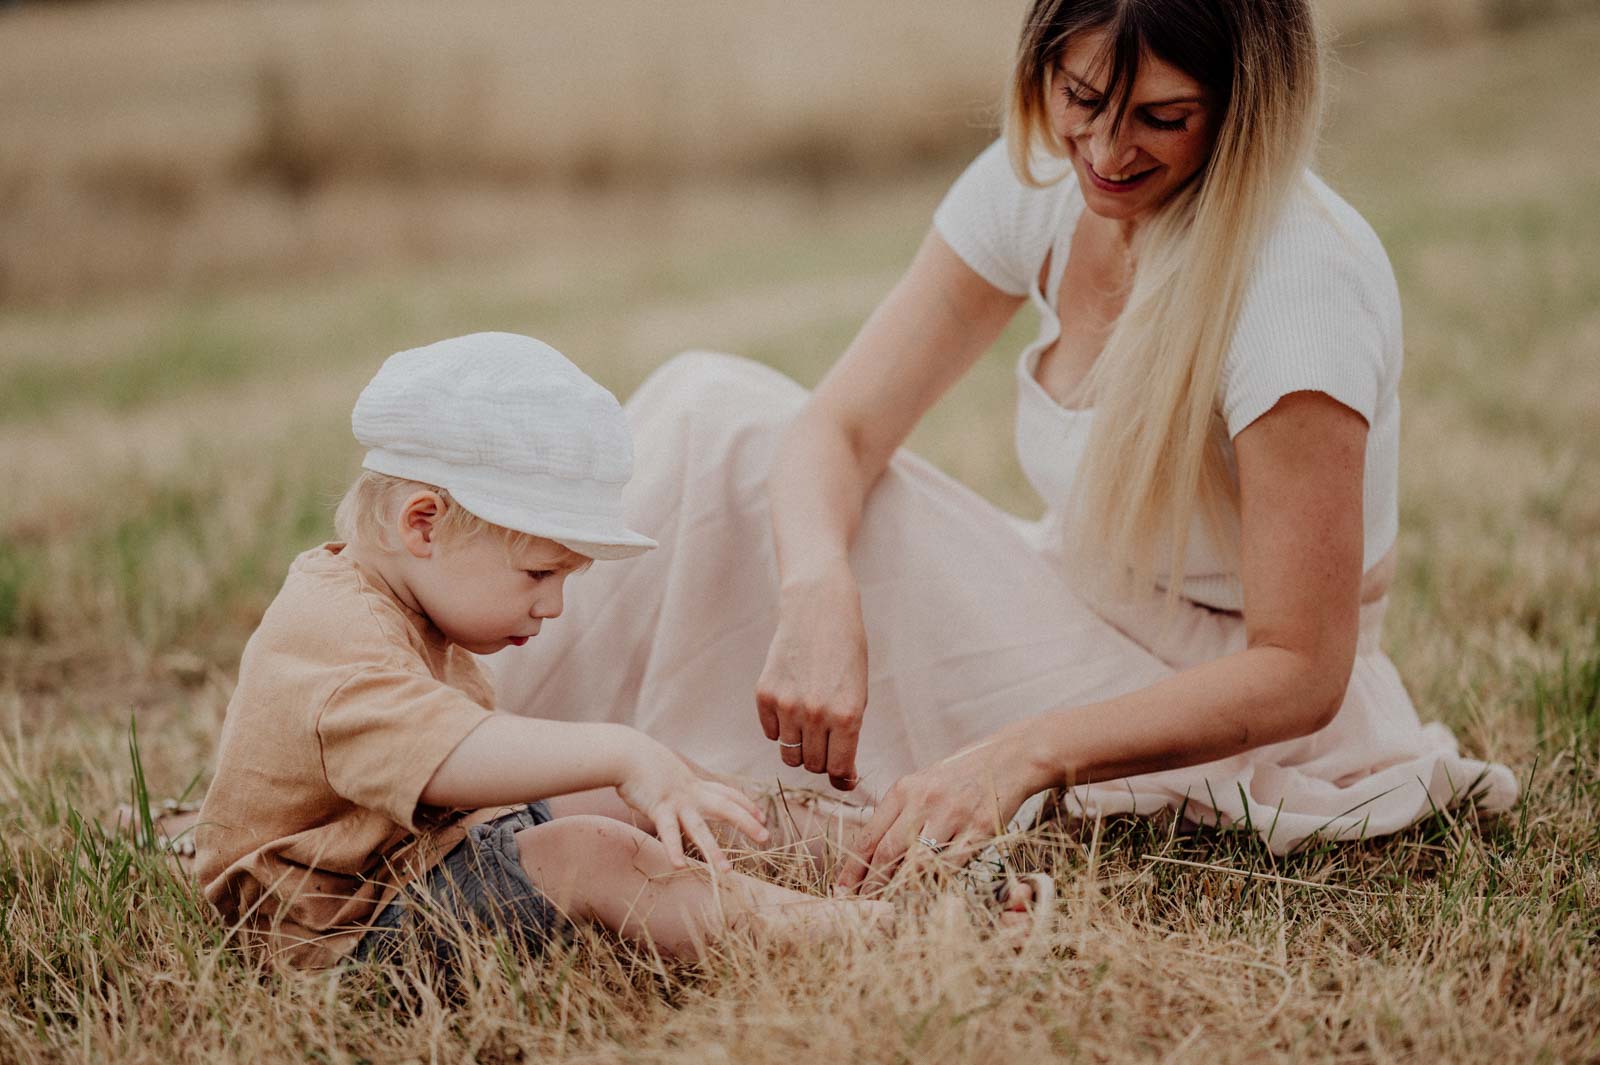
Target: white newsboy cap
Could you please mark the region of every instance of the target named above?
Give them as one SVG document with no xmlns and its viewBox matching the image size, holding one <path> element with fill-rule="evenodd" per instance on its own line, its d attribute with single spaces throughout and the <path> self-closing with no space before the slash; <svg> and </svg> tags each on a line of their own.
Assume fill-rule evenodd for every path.
<svg viewBox="0 0 1600 1065">
<path fill-rule="evenodd" d="M 627 558 L 657 546 L 654 540 L 626 527 L 622 514 L 622 492 L 633 471 L 630 429 L 617 399 L 551 346 L 523 335 L 488 331 L 449 339 L 391 355 L 360 394 L 352 414 L 353 435 L 368 450 L 361 465 L 368 470 L 445 488 L 457 502 L 479 518 L 513 530 L 550 539 L 593 559 Z"/>
</svg>

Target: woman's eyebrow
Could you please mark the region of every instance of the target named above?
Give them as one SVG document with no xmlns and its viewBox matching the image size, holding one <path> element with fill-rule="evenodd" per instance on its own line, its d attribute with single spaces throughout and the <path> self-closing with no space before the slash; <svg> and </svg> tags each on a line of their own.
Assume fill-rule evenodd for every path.
<svg viewBox="0 0 1600 1065">
<path fill-rule="evenodd" d="M 1203 98 L 1197 94 L 1154 101 L 1141 101 L 1130 105 L 1137 107 L 1159 107 L 1190 103 L 1203 103 Z M 1062 66 L 1060 71 L 1080 87 L 1095 96 L 1101 95 L 1101 90 L 1096 88 L 1080 76 Z"/>
</svg>

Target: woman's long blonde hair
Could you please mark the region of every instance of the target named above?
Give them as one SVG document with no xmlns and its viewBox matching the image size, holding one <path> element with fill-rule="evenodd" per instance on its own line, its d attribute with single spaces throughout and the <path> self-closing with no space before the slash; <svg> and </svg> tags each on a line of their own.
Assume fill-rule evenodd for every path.
<svg viewBox="0 0 1600 1065">
<path fill-rule="evenodd" d="M 1068 153 L 1048 116 L 1052 77 L 1072 35 L 1097 30 L 1105 32 L 1104 52 L 1095 66 L 1109 77 L 1098 108 L 1121 125 L 1142 56 L 1153 55 L 1194 77 L 1209 92 L 1217 133 L 1208 161 L 1136 236 L 1136 268 L 1123 310 L 1085 383 L 1096 415 L 1068 523 L 1073 558 L 1090 561 L 1123 589 L 1155 581 L 1158 545 L 1167 539 L 1169 605 L 1182 586 L 1192 516 L 1200 513 L 1220 550 L 1238 551 L 1237 478 L 1228 461 L 1227 432 L 1217 405 L 1222 369 L 1259 249 L 1310 158 L 1322 111 L 1321 46 L 1309 0 L 1035 0 L 1024 27 L 1010 88 L 1006 133 L 1012 162 L 1022 180 L 1039 186 L 1032 169 L 1036 148 L 1059 157 Z"/>
</svg>

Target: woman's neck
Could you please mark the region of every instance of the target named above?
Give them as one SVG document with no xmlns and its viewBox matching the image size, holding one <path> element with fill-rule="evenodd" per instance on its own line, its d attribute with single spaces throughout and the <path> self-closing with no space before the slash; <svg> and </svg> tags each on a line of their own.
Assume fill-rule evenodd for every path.
<svg viewBox="0 0 1600 1065">
<path fill-rule="evenodd" d="M 1142 217 L 1122 220 L 1113 220 L 1112 225 L 1121 250 L 1125 251 L 1130 259 L 1133 255 L 1133 247 L 1135 238 L 1144 223 Z"/>
<path fill-rule="evenodd" d="M 1137 238 L 1150 218 L 1149 212 L 1126 218 L 1115 218 L 1097 214 L 1091 210 L 1087 210 L 1082 217 L 1086 220 L 1091 220 L 1100 231 L 1107 246 L 1124 255 L 1131 261 L 1134 257 Z"/>
<path fill-rule="evenodd" d="M 1090 223 L 1087 227 L 1080 223 L 1079 233 L 1089 229 L 1085 250 L 1095 265 L 1094 272 L 1101 282 L 1120 288 L 1131 280 L 1137 259 L 1135 240 L 1141 228 L 1141 221 L 1113 219 L 1091 214 L 1084 220 Z"/>
</svg>

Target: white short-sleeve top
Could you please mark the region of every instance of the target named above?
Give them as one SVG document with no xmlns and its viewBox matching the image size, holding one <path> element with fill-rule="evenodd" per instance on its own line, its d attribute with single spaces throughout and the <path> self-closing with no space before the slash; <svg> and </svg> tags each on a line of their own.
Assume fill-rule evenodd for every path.
<svg viewBox="0 0 1600 1065">
<path fill-rule="evenodd" d="M 1393 273 L 1379 239 L 1362 217 L 1313 174 L 1306 172 L 1260 252 L 1224 365 L 1217 399 L 1231 439 L 1290 392 L 1321 391 L 1360 414 L 1368 424 L 1363 491 L 1364 569 L 1371 569 L 1395 543 L 1398 527 L 1399 380 L 1403 358 L 1400 303 Z M 1008 294 L 1030 297 L 1041 318 L 1040 333 L 1019 357 L 1016 443 L 1023 472 L 1052 509 L 1058 511 L 1069 497 L 1087 443 L 1094 410 L 1063 408 L 1036 382 L 1038 358 L 1060 337 L 1061 323 L 1054 303 L 1073 233 L 1085 203 L 1073 171 L 1044 189 L 1024 185 L 1014 173 L 1002 139 L 983 152 L 955 182 L 934 215 L 935 230 L 979 276 Z M 1242 610 L 1244 596 L 1238 575 L 1198 520 L 1189 538 L 1183 596 L 1219 609 Z M 1042 288 L 1040 274 L 1048 255 L 1051 271 Z"/>
</svg>

